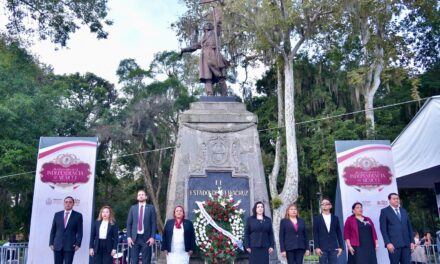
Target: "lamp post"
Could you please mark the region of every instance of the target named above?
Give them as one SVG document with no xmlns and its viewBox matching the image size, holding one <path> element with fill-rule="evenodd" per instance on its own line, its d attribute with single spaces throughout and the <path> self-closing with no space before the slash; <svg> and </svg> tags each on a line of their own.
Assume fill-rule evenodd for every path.
<svg viewBox="0 0 440 264">
<path fill-rule="evenodd" d="M 318 207 L 318 213 L 321 213 L 321 205 L 320 207 L 321 199 L 321 194 L 322 193 L 318 192 L 315 194 L 317 195 Z"/>
</svg>

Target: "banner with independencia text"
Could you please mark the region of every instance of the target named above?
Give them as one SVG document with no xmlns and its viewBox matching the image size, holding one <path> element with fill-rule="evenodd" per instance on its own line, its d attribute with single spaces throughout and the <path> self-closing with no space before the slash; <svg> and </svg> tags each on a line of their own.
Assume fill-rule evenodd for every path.
<svg viewBox="0 0 440 264">
<path fill-rule="evenodd" d="M 397 193 L 397 187 L 395 175 L 390 142 L 386 140 L 363 140 L 361 141 L 336 141 L 335 144 L 337 156 L 338 174 L 338 182 L 336 208 L 337 214 L 341 219 L 343 223 L 352 213 L 352 205 L 356 202 L 362 203 L 364 216 L 371 218 L 374 224 L 378 236 L 379 248 L 376 252 L 378 263 L 384 264 L 389 263 L 388 254 L 383 241 L 380 229 L 379 218 L 381 209 L 389 205 L 387 195 L 392 192 Z M 344 253 L 347 254 L 346 248 Z"/>
<path fill-rule="evenodd" d="M 43 263 L 50 264 L 54 263 L 53 251 L 49 248 L 49 241 L 53 218 L 55 213 L 64 210 L 64 198 L 70 196 L 74 198 L 74 210 L 82 214 L 83 218 L 83 236 L 80 249 L 75 254 L 73 263 L 80 264 L 89 263 L 89 258 L 88 254 L 89 248 L 90 232 L 92 217 L 96 159 L 97 143 L 97 138 L 93 137 L 41 137 L 40 140 L 34 191 L 29 242 L 29 247 L 28 264 L 39 264 Z"/>
</svg>

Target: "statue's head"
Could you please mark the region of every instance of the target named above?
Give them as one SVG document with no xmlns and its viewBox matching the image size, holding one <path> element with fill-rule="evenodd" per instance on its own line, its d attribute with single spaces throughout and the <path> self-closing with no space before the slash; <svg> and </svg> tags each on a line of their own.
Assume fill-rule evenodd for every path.
<svg viewBox="0 0 440 264">
<path fill-rule="evenodd" d="M 213 24 L 210 22 L 208 22 L 204 24 L 203 30 L 209 31 L 214 29 Z"/>
</svg>

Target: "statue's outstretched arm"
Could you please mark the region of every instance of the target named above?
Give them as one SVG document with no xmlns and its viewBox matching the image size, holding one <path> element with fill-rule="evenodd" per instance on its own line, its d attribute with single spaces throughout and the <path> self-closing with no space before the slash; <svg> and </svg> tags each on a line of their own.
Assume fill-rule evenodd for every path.
<svg viewBox="0 0 440 264">
<path fill-rule="evenodd" d="M 188 52 L 192 53 L 192 52 L 196 51 L 196 50 L 201 48 L 201 44 L 199 43 L 198 43 L 194 45 L 189 47 L 183 48 L 181 50 L 180 55 L 181 55 Z"/>
</svg>

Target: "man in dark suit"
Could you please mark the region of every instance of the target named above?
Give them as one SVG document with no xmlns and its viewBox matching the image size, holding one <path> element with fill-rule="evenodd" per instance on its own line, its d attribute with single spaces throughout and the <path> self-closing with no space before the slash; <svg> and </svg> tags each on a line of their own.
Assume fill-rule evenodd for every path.
<svg viewBox="0 0 440 264">
<path fill-rule="evenodd" d="M 331 210 L 332 206 L 330 199 L 324 197 L 321 202 L 321 214 L 314 217 L 313 224 L 313 232 L 315 251 L 319 258 L 319 264 L 337 264 L 337 259 L 342 253 L 343 244 L 343 240 L 340 226 L 338 217 L 331 214 Z"/>
<path fill-rule="evenodd" d="M 83 234 L 83 221 L 82 214 L 73 210 L 74 200 L 70 195 L 64 199 L 64 210 L 59 212 L 55 213 L 53 220 L 50 236 L 49 246 L 54 252 L 54 264 L 69 264 L 73 263 L 74 253 L 80 248 Z"/>
<path fill-rule="evenodd" d="M 155 209 L 152 205 L 146 204 L 147 196 L 145 190 L 138 190 L 137 197 L 138 203 L 130 207 L 130 209 L 127 220 L 127 242 L 131 250 L 131 263 L 138 263 L 140 253 L 142 253 L 142 264 L 149 264 L 151 261 L 152 247 L 155 243 L 156 223 L 156 214 Z"/>
<path fill-rule="evenodd" d="M 409 217 L 405 209 L 400 206 L 400 199 L 397 193 L 390 193 L 388 196 L 390 206 L 382 209 L 380 215 L 380 228 L 385 245 L 388 251 L 390 262 L 392 264 L 411 264 L 411 251 L 413 251 L 415 247 L 412 228 Z"/>
</svg>

